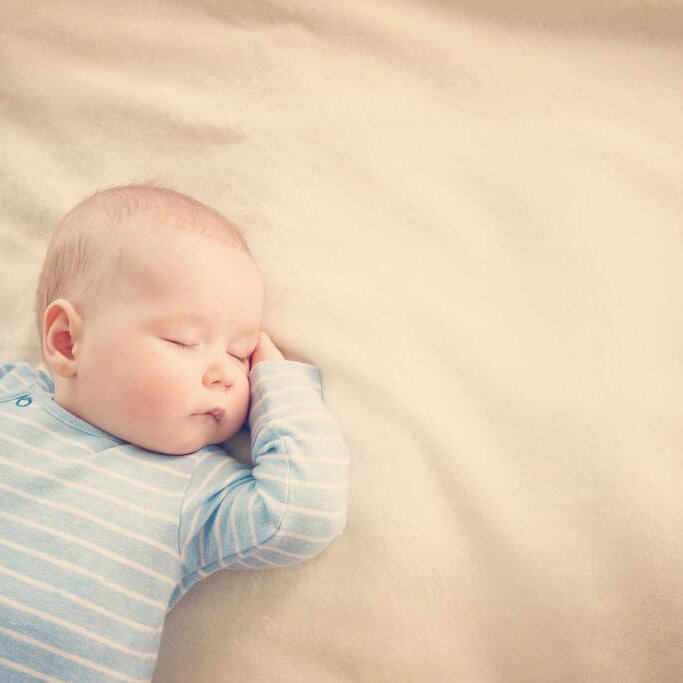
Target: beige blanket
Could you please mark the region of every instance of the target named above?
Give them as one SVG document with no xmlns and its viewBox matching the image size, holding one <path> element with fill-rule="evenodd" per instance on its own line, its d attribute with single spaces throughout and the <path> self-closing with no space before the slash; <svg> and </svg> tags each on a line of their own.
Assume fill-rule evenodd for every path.
<svg viewBox="0 0 683 683">
<path fill-rule="evenodd" d="M 211 204 L 240 224 L 265 274 L 268 297 L 264 327 L 289 357 L 321 367 L 327 404 L 343 426 L 353 457 L 349 522 L 345 534 L 321 556 L 295 568 L 261 572 L 221 572 L 194 588 L 168 616 L 155 683 L 310 682 L 617 683 L 683 681 L 683 268 L 683 6 L 679 0 L 528 0 L 392 1 L 235 0 L 2 0 L 0 12 L 0 359 L 40 360 L 31 309 L 35 280 L 53 223 L 73 204 L 99 188 L 153 178 Z"/>
</svg>

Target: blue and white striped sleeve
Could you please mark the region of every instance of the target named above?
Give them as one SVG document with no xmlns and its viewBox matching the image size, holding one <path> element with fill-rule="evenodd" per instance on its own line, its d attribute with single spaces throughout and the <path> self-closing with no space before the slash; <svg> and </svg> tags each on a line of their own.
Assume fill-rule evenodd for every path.
<svg viewBox="0 0 683 683">
<path fill-rule="evenodd" d="M 222 451 L 207 454 L 196 467 L 184 495 L 178 543 L 185 577 L 198 571 L 201 577 L 221 568 L 269 568 L 296 563 L 316 555 L 341 533 L 346 523 L 348 454 L 339 425 L 323 404 L 320 373 L 314 366 L 292 361 L 269 361 L 257 364 L 250 373 L 251 403 L 249 418 L 253 468 L 242 465 Z"/>
</svg>

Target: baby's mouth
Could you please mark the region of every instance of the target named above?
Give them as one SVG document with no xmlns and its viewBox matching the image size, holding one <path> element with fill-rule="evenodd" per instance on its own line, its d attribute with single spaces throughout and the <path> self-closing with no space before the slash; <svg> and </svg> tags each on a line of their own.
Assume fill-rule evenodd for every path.
<svg viewBox="0 0 683 683">
<path fill-rule="evenodd" d="M 225 412 L 224 408 L 215 408 L 211 410 L 201 413 L 195 414 L 198 415 L 205 416 L 209 416 L 213 418 L 217 423 L 220 422 Z"/>
</svg>

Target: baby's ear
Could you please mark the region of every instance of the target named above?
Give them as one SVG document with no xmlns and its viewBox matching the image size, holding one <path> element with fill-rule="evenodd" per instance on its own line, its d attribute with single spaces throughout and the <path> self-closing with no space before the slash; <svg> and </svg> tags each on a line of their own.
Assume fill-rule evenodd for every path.
<svg viewBox="0 0 683 683">
<path fill-rule="evenodd" d="M 48 367 L 61 376 L 68 377 L 76 374 L 76 355 L 82 327 L 82 319 L 70 302 L 65 299 L 56 299 L 46 309 L 43 320 L 43 351 Z"/>
</svg>

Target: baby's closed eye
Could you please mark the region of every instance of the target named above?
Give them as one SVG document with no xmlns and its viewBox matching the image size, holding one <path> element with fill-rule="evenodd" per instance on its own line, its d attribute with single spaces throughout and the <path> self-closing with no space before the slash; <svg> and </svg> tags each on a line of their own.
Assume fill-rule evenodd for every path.
<svg viewBox="0 0 683 683">
<path fill-rule="evenodd" d="M 177 340 L 166 338 L 163 340 L 169 342 L 180 349 L 189 350 L 195 348 L 200 345 L 197 344 L 189 343 Z M 248 363 L 250 359 L 250 355 L 244 357 L 225 351 L 230 356 L 241 363 Z"/>
<path fill-rule="evenodd" d="M 179 348 L 188 349 L 193 348 L 197 346 L 196 344 L 190 344 L 176 340 L 170 339 L 164 339 L 164 341 L 167 341 L 179 347 Z"/>
</svg>

